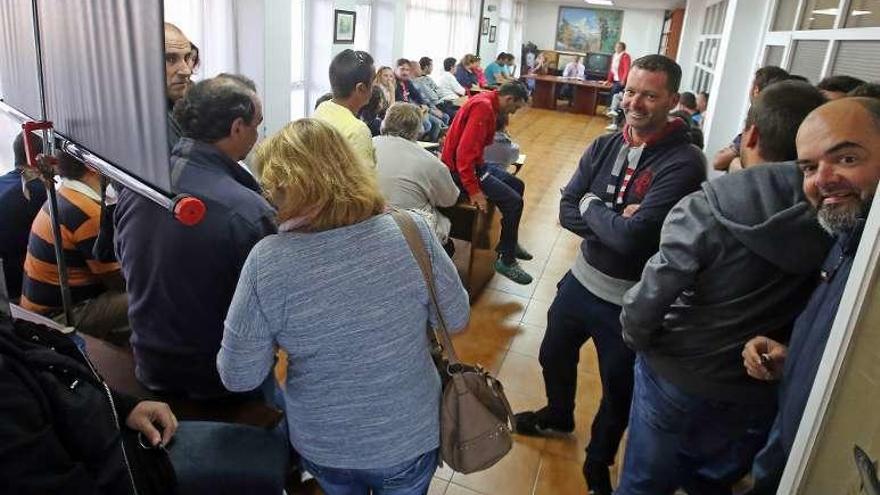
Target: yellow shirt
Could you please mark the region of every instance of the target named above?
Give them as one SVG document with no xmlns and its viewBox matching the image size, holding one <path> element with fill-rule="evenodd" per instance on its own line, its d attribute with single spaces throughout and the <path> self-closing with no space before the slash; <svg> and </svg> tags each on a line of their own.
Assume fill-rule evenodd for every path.
<svg viewBox="0 0 880 495">
<path fill-rule="evenodd" d="M 346 139 L 356 154 L 369 169 L 376 169 L 375 151 L 373 146 L 371 133 L 367 125 L 356 117 L 349 109 L 328 100 L 319 105 L 315 112 L 313 117 L 332 125 Z"/>
</svg>

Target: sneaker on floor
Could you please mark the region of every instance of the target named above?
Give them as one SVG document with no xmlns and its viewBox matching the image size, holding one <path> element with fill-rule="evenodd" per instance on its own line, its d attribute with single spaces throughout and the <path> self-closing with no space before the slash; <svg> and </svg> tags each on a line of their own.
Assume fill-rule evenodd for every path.
<svg viewBox="0 0 880 495">
<path fill-rule="evenodd" d="M 495 262 L 494 268 L 496 272 L 506 277 L 514 282 L 523 285 L 529 285 L 533 280 L 532 276 L 525 272 L 515 260 L 509 263 L 505 263 L 500 257 Z"/>
<path fill-rule="evenodd" d="M 618 111 L 614 110 L 608 110 L 605 115 L 609 117 L 617 117 L 618 115 Z"/>
<path fill-rule="evenodd" d="M 586 461 L 583 466 L 583 471 L 586 481 L 589 495 L 612 495 L 613 492 L 609 467 L 605 464 Z"/>
<path fill-rule="evenodd" d="M 612 123 L 605 128 L 606 131 L 614 132 L 618 131 L 618 127 L 616 124 Z"/>
<path fill-rule="evenodd" d="M 528 261 L 533 259 L 533 255 L 524 249 L 521 245 L 517 244 L 514 255 L 516 259 L 524 260 Z"/>
<path fill-rule="evenodd" d="M 546 417 L 546 408 L 536 411 L 529 411 L 515 414 L 514 418 L 515 420 L 516 433 L 529 436 L 552 437 L 562 437 L 570 435 L 574 430 L 574 424 L 557 425 L 550 423 Z"/>
</svg>

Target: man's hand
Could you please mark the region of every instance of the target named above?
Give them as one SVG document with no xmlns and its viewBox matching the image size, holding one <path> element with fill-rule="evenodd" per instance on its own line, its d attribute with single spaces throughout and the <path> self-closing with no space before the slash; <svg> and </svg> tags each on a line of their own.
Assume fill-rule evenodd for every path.
<svg viewBox="0 0 880 495">
<path fill-rule="evenodd" d="M 481 192 L 476 194 L 469 197 L 470 203 L 478 208 L 480 211 L 485 212 L 488 210 L 487 197 Z"/>
<path fill-rule="evenodd" d="M 742 354 L 744 365 L 748 374 L 752 377 L 760 380 L 769 381 L 779 380 L 782 376 L 785 360 L 787 356 L 787 346 L 764 336 L 758 336 L 748 341 L 744 347 Z"/>
<path fill-rule="evenodd" d="M 168 405 L 162 402 L 150 401 L 141 401 L 135 407 L 126 419 L 126 426 L 134 430 L 141 432 L 151 445 L 156 446 L 160 445 L 164 446 L 167 445 L 175 433 L 179 423 Z M 156 426 L 162 428 L 161 435 Z"/>
<path fill-rule="evenodd" d="M 640 207 L 640 204 L 632 204 L 625 207 L 623 212 L 622 215 L 624 218 L 629 218 L 633 217 Z"/>
</svg>

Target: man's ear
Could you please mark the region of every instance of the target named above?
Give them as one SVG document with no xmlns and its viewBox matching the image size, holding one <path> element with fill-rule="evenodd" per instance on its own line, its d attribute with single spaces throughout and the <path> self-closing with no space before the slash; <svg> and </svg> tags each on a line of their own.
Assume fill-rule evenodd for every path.
<svg viewBox="0 0 880 495">
<path fill-rule="evenodd" d="M 229 136 L 234 136 L 241 132 L 246 125 L 246 123 L 242 117 L 238 117 L 231 123 L 230 129 Z"/>
<path fill-rule="evenodd" d="M 745 146 L 749 148 L 756 148 L 758 145 L 759 137 L 759 133 L 757 127 L 753 124 L 744 130 L 743 135 L 742 146 Z"/>
<path fill-rule="evenodd" d="M 680 99 L 680 94 L 678 93 L 674 93 L 672 96 L 672 108 L 674 108 L 678 106 Z"/>
</svg>

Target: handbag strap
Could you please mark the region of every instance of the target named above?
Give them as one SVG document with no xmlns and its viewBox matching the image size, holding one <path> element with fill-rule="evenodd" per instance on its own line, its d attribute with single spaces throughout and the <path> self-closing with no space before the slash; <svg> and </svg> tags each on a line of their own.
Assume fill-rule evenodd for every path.
<svg viewBox="0 0 880 495">
<path fill-rule="evenodd" d="M 429 256 L 416 224 L 408 213 L 395 209 L 390 213 L 401 231 L 418 265 L 426 283 L 432 305 L 437 317 L 439 332 L 435 328 L 434 333 L 439 335 L 444 352 L 450 365 L 460 364 L 456 353 L 443 315 L 439 305 L 434 284 L 432 267 Z"/>
</svg>

